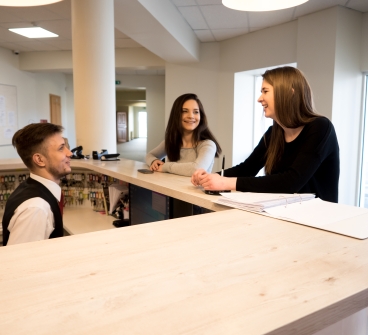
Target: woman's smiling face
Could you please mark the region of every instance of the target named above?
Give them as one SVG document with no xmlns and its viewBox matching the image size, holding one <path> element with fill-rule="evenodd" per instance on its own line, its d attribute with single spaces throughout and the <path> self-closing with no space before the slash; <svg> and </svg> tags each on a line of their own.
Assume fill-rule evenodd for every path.
<svg viewBox="0 0 368 335">
<path fill-rule="evenodd" d="M 257 101 L 262 104 L 265 117 L 270 118 L 276 121 L 276 116 L 274 106 L 274 93 L 273 86 L 270 84 L 265 80 L 263 80 L 261 92 L 261 95 Z"/>
<path fill-rule="evenodd" d="M 200 112 L 198 104 L 195 100 L 188 100 L 183 104 L 182 109 L 182 123 L 183 131 L 186 132 L 192 132 L 198 127 L 200 120 Z"/>
</svg>

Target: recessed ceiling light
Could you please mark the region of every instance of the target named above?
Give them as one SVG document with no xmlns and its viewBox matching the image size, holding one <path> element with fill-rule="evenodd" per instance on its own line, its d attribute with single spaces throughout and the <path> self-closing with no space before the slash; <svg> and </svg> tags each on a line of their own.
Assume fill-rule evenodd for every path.
<svg viewBox="0 0 368 335">
<path fill-rule="evenodd" d="M 50 4 L 62 1 L 63 0 L 0 0 L 0 6 L 4 6 L 21 7 L 37 6 Z"/>
<path fill-rule="evenodd" d="M 297 6 L 303 4 L 309 0 L 222 0 L 223 5 L 231 9 L 245 11 L 270 11 L 283 9 Z"/>
<path fill-rule="evenodd" d="M 31 27 L 27 28 L 12 28 L 8 30 L 29 38 L 43 38 L 58 37 L 58 35 L 51 32 L 42 28 L 38 27 Z"/>
</svg>

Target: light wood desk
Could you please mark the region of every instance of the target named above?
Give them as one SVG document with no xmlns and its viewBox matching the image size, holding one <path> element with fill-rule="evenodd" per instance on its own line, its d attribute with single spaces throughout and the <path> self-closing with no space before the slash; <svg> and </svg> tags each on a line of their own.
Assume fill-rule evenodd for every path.
<svg viewBox="0 0 368 335">
<path fill-rule="evenodd" d="M 229 210 L 229 207 L 218 205 L 212 202 L 216 197 L 207 194 L 190 184 L 190 178 L 171 174 L 163 173 L 143 174 L 136 171 L 139 169 L 148 167 L 145 163 L 125 159 L 121 157 L 120 161 L 105 162 L 97 160 L 71 160 L 72 169 L 78 168 L 85 169 L 110 176 L 115 178 L 171 197 L 215 211 Z M 103 217 L 99 214 L 94 212 L 88 207 L 78 206 L 80 207 L 66 207 L 64 218 L 64 228 L 70 234 L 78 234 L 106 229 L 113 229 L 112 221 L 117 220 L 111 216 Z M 0 171 L 12 171 L 23 170 L 27 168 L 20 159 L 7 159 L 5 160 L 0 160 Z"/>
<path fill-rule="evenodd" d="M 212 202 L 215 198 L 215 196 L 208 195 L 198 188 L 194 187 L 190 181 L 190 177 L 186 177 L 172 174 L 155 172 L 154 174 L 142 174 L 136 170 L 141 169 L 148 168 L 146 164 L 144 163 L 121 158 L 120 161 L 115 161 L 105 162 L 97 160 L 72 160 L 71 166 L 77 168 L 83 168 L 98 172 L 150 190 L 156 192 L 214 211 L 219 211 L 228 210 L 228 207 L 216 204 Z"/>
<path fill-rule="evenodd" d="M 166 173 L 142 174 L 136 170 L 147 168 L 146 163 L 121 158 L 120 161 L 114 161 L 106 162 L 98 160 L 71 160 L 71 168 L 81 168 L 86 169 L 110 176 L 115 178 L 168 196 L 214 211 L 219 211 L 228 210 L 228 207 L 216 204 L 212 202 L 215 198 L 215 196 L 208 195 L 191 184 L 189 177 L 180 176 Z M 8 159 L 6 160 L 0 160 L 0 171 L 6 171 L 27 169 L 20 159 Z"/>
<path fill-rule="evenodd" d="M 123 228 L 5 247 L 0 249 L 1 279 L 0 291 L 2 310 L 0 314 L 1 335 L 31 334 L 90 334 L 191 334 L 302 335 L 311 334 L 368 306 L 368 240 L 362 241 L 238 210 L 229 210 L 220 212 Z"/>
</svg>

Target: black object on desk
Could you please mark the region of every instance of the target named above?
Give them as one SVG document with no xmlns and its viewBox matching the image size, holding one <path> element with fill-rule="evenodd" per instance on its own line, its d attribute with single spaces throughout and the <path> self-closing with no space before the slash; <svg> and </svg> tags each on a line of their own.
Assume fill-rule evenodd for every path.
<svg viewBox="0 0 368 335">
<path fill-rule="evenodd" d="M 82 154 L 83 146 L 79 146 L 71 150 L 72 154 L 71 159 L 83 159 L 86 157 Z"/>
<path fill-rule="evenodd" d="M 154 172 L 148 169 L 138 169 L 137 171 L 144 174 L 153 174 Z"/>
<path fill-rule="evenodd" d="M 101 151 L 99 154 L 97 151 L 93 151 L 92 154 L 94 160 L 100 160 L 102 156 L 103 155 L 104 155 L 108 154 L 108 150 L 106 149 L 101 149 Z"/>
<path fill-rule="evenodd" d="M 115 154 L 105 154 L 101 156 L 101 161 L 116 161 L 120 160 L 118 158 L 118 156 L 121 154 L 117 153 Z"/>
</svg>

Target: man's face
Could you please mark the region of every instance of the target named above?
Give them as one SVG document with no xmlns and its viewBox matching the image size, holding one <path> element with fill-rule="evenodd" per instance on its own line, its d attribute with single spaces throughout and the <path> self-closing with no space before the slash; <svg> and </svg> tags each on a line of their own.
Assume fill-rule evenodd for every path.
<svg viewBox="0 0 368 335">
<path fill-rule="evenodd" d="M 51 179 L 58 183 L 60 179 L 71 172 L 70 161 L 72 153 L 65 145 L 64 139 L 59 132 L 45 139 L 43 146 L 44 148 L 44 155 L 45 169 Z"/>
</svg>

